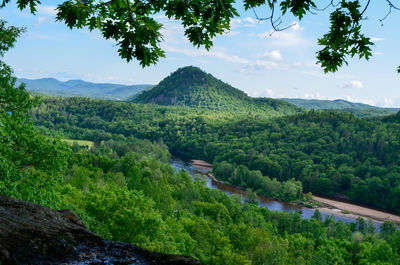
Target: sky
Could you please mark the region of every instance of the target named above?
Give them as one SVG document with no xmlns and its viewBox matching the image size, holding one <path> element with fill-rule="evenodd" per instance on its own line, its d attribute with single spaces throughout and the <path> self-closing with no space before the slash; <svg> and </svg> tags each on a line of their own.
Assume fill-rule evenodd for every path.
<svg viewBox="0 0 400 265">
<path fill-rule="evenodd" d="M 282 26 L 295 24 L 285 31 L 273 32 L 270 23 L 258 21 L 252 11 L 244 11 L 241 5 L 243 1 L 238 1 L 237 8 L 240 16 L 233 19 L 230 31 L 214 39 L 214 45 L 210 51 L 193 47 L 184 35 L 184 29 L 179 22 L 169 20 L 162 14 L 155 15 L 158 21 L 164 25 L 162 32 L 164 39 L 160 46 L 166 51 L 166 58 L 161 58 L 157 64 L 150 67 L 142 68 L 137 61 L 126 62 L 117 55 L 117 47 L 113 41 L 103 39 L 98 31 L 91 32 L 87 29 L 70 29 L 64 24 L 55 21 L 56 7 L 61 1 L 42 1 L 35 15 L 17 9 L 13 3 L 0 10 L 0 18 L 8 21 L 9 25 L 24 26 L 27 30 L 19 40 L 14 48 L 6 54 L 4 60 L 14 69 L 16 77 L 33 79 L 51 77 L 64 81 L 76 79 L 99 83 L 144 84 L 156 84 L 178 68 L 190 65 L 196 66 L 253 97 L 335 99 L 341 99 L 385 107 L 400 107 L 400 75 L 395 71 L 400 62 L 398 25 L 400 25 L 400 11 L 393 11 L 382 24 L 379 20 L 387 14 L 388 8 L 386 1 L 372 1 L 366 13 L 367 18 L 364 22 L 364 34 L 372 38 L 375 44 L 373 48 L 373 57 L 368 61 L 356 59 L 349 59 L 349 65 L 343 67 L 336 73 L 325 74 L 316 63 L 315 53 L 320 49 L 316 40 L 329 30 L 329 10 L 315 15 L 309 14 L 299 22 L 292 17 L 285 15 L 282 19 Z M 258 17 L 265 17 L 269 15 L 267 7 L 256 9 Z M 322 6 L 331 1 L 317 1 Z"/>
</svg>

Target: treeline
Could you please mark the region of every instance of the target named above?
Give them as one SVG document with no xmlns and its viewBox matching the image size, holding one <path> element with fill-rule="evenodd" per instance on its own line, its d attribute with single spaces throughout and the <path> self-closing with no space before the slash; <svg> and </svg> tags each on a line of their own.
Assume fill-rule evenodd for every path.
<svg viewBox="0 0 400 265">
<path fill-rule="evenodd" d="M 271 179 L 263 175 L 259 170 L 250 170 L 244 165 L 235 166 L 226 162 L 213 164 L 213 173 L 215 177 L 231 185 L 249 189 L 256 192 L 258 194 L 283 200 L 284 201 L 299 201 L 303 199 L 303 194 L 302 183 L 293 179 L 281 182 L 276 179 L 277 178 Z"/>
<path fill-rule="evenodd" d="M 192 149 L 195 155 L 219 160 L 231 148 L 248 144 L 254 131 L 254 136 L 268 128 L 269 121 L 248 115 L 257 127 L 247 127 L 244 117 L 237 117 L 232 114 L 191 110 L 184 108 L 168 108 L 82 99 L 48 99 L 46 103 L 39 106 L 37 98 L 32 98 L 25 90 L 23 85 L 16 87 L 11 68 L 0 61 L 0 194 L 34 202 L 55 209 L 70 209 L 76 212 L 92 231 L 108 239 L 133 243 L 148 249 L 163 252 L 192 256 L 209 265 L 293 264 L 400 264 L 400 232 L 393 223 L 385 222 L 381 228 L 381 233 L 376 233 L 373 226 L 360 219 L 354 224 L 348 225 L 330 218 L 323 221 L 317 211 L 311 220 L 302 220 L 300 213 L 273 212 L 250 203 L 243 203 L 239 196 L 228 196 L 220 191 L 207 188 L 203 181 L 195 181 L 184 171 L 176 172 L 167 162 L 169 155 L 165 145 L 175 146 L 176 150 L 185 153 Z M 71 148 L 54 135 L 76 139 L 95 140 L 94 146 L 89 150 L 74 144 Z M 12 28 L 4 31 L 9 33 L 9 40 L 0 49 L 0 54 L 11 47 L 18 30 Z M 253 158 L 262 153 L 257 148 L 257 143 L 253 143 Z M 39 127 L 34 127 L 28 113 L 35 106 L 32 115 Z M 206 139 L 216 151 L 205 153 L 210 146 L 204 144 Z M 155 141 L 137 139 L 133 135 L 159 140 Z M 235 138 L 236 130 L 242 133 Z M 224 139 L 218 149 L 219 139 Z M 283 180 L 283 170 L 278 177 Z M 227 132 L 219 134 L 221 128 Z M 38 128 L 47 135 L 40 133 Z"/>
<path fill-rule="evenodd" d="M 375 263 L 399 264 L 400 256 L 400 233 L 392 223 L 384 223 L 381 233 L 376 233 L 373 225 L 359 219 L 353 225 L 335 221 L 333 217 L 322 221 L 318 210 L 310 220 L 302 219 L 300 213 L 276 212 L 247 203 L 242 203 L 238 196 L 229 196 L 219 191 L 207 188 L 203 181 L 195 181 L 184 171 L 176 172 L 167 162 L 169 155 L 163 145 L 130 137 L 117 140 L 109 140 L 94 146 L 90 150 L 74 145 L 68 155 L 64 157 L 68 166 L 58 173 L 61 179 L 31 186 L 29 190 L 17 183 L 13 188 L 2 190 L 4 194 L 34 201 L 56 209 L 70 208 L 79 215 L 90 230 L 107 239 L 132 243 L 154 251 L 192 256 L 207 264 L 235 265 L 250 264 L 357 264 Z M 43 201 L 42 193 L 52 195 L 49 200 Z M 34 177 L 25 176 L 25 182 Z"/>
<path fill-rule="evenodd" d="M 364 264 L 372 263 L 400 264 L 400 232 L 395 225 L 387 222 L 383 224 L 380 233 L 374 232 L 374 226 L 359 218 L 355 224 L 336 223 L 332 217 L 322 221 L 318 210 L 310 220 L 302 219 L 300 213 L 273 212 L 250 203 L 243 203 L 239 196 L 229 196 L 220 191 L 207 188 L 203 181 L 195 181 L 184 171 L 176 172 L 167 162 L 170 155 L 161 141 L 155 143 L 130 136 L 109 133 L 109 139 L 98 140 L 90 150 L 74 144 L 71 149 L 58 140 L 41 135 L 25 118 L 28 105 L 19 112 L 17 108 L 12 115 L 2 112 L 0 132 L 10 137 L 10 141 L 1 140 L 0 145 L 0 190 L 1 194 L 35 202 L 56 209 L 70 209 L 76 212 L 92 231 L 108 239 L 133 243 L 148 249 L 162 252 L 192 256 L 207 264 L 230 265 L 267 264 Z M 85 103 L 87 113 L 91 113 L 91 105 Z M 23 95 L 23 102 L 30 102 L 29 96 Z"/>
<path fill-rule="evenodd" d="M 399 212 L 400 202 L 400 124 L 392 122 L 393 118 L 382 120 L 367 120 L 358 118 L 350 114 L 331 111 L 311 111 L 301 114 L 272 119 L 258 114 L 240 114 L 232 112 L 223 112 L 183 107 L 170 107 L 73 98 L 69 99 L 48 99 L 38 108 L 33 113 L 37 125 L 52 129 L 72 138 L 98 141 L 110 139 L 111 135 L 133 136 L 152 140 L 162 141 L 175 153 L 192 158 L 197 158 L 216 163 L 225 162 L 237 166 L 244 165 L 251 171 L 258 170 L 263 176 L 283 182 L 292 179 L 301 182 L 304 190 L 329 196 L 344 196 L 354 201 L 389 210 Z"/>
</svg>

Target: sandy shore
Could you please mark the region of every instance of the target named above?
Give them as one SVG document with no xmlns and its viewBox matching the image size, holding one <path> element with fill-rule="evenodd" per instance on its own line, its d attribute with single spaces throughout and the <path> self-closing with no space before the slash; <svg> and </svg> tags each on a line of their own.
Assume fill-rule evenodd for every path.
<svg viewBox="0 0 400 265">
<path fill-rule="evenodd" d="M 380 222 L 389 221 L 400 224 L 400 216 L 393 214 L 369 208 L 344 202 L 338 201 L 317 196 L 313 196 L 313 200 L 321 203 L 325 206 L 317 208 L 322 212 L 335 214 L 353 218 L 362 217 L 365 219 L 371 218 L 372 220 Z M 209 168 L 211 171 L 213 165 L 202 160 L 190 160 L 192 165 L 200 167 Z M 214 181 L 218 183 L 223 183 L 215 178 L 210 172 L 208 175 Z M 342 213 L 343 210 L 350 212 L 347 214 Z"/>
<path fill-rule="evenodd" d="M 328 206 L 333 208 L 323 207 L 319 208 L 319 210 L 329 213 L 341 214 L 341 215 L 355 218 L 359 217 L 370 218 L 376 221 L 384 222 L 385 221 L 390 221 L 395 223 L 400 224 L 400 216 L 377 210 L 344 202 L 342 202 L 333 200 L 312 195 L 314 200 Z M 349 214 L 343 214 L 341 210 L 345 210 L 349 211 Z"/>
<path fill-rule="evenodd" d="M 201 160 L 190 160 L 190 161 L 193 165 L 198 166 L 210 168 L 212 169 L 213 165 L 205 161 Z"/>
</svg>

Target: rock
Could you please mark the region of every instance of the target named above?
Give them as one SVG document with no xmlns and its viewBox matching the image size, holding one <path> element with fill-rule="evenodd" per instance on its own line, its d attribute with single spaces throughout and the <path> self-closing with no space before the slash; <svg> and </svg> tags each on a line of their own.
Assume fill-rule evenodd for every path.
<svg viewBox="0 0 400 265">
<path fill-rule="evenodd" d="M 77 215 L 69 210 L 56 211 L 36 204 L 0 195 L 0 260 L 2 265 L 9 264 L 123 264 L 136 264 L 151 265 L 155 264 L 168 265 L 196 265 L 201 263 L 193 258 L 174 255 L 169 255 L 148 251 L 127 243 L 113 242 L 103 239 L 88 230 Z"/>
</svg>

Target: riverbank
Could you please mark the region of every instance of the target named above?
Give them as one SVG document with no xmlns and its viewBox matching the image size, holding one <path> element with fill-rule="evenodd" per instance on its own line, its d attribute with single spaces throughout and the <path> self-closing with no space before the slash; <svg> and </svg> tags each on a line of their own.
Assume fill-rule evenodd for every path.
<svg viewBox="0 0 400 265">
<path fill-rule="evenodd" d="M 313 196 L 313 200 L 321 203 L 325 206 L 318 209 L 327 213 L 332 213 L 339 214 L 343 216 L 351 217 L 358 218 L 356 217 L 370 218 L 376 221 L 382 222 L 386 221 L 390 221 L 395 223 L 400 224 L 400 216 L 393 214 L 373 209 L 357 205 L 344 202 L 338 201 L 317 196 Z M 348 214 L 344 214 L 343 211 L 348 211 Z"/>
<path fill-rule="evenodd" d="M 390 221 L 394 223 L 400 224 L 400 216 L 382 211 L 374 209 L 345 202 L 335 200 L 313 195 L 312 200 L 320 203 L 324 206 L 315 208 L 319 210 L 322 213 L 329 215 L 333 214 L 336 216 L 340 216 L 344 218 L 350 218 L 355 219 L 359 217 L 366 219 L 370 218 L 371 219 L 376 222 L 381 223 L 385 221 Z M 217 187 L 220 189 L 222 188 L 226 190 L 230 187 L 229 192 L 233 193 L 239 190 L 241 191 L 240 194 L 245 195 L 245 191 L 241 189 L 236 187 L 232 187 L 215 178 L 209 171 L 206 175 L 216 184 L 221 187 Z M 200 167 L 212 172 L 212 164 L 206 162 L 201 160 L 190 160 L 191 165 L 194 167 Z M 273 199 L 267 198 L 271 201 Z"/>
<path fill-rule="evenodd" d="M 213 165 L 205 161 L 201 160 L 197 160 L 193 159 L 194 160 L 190 160 L 190 163 L 194 166 L 199 166 L 207 168 L 211 169 L 209 170 L 211 171 L 213 167 Z"/>
</svg>

